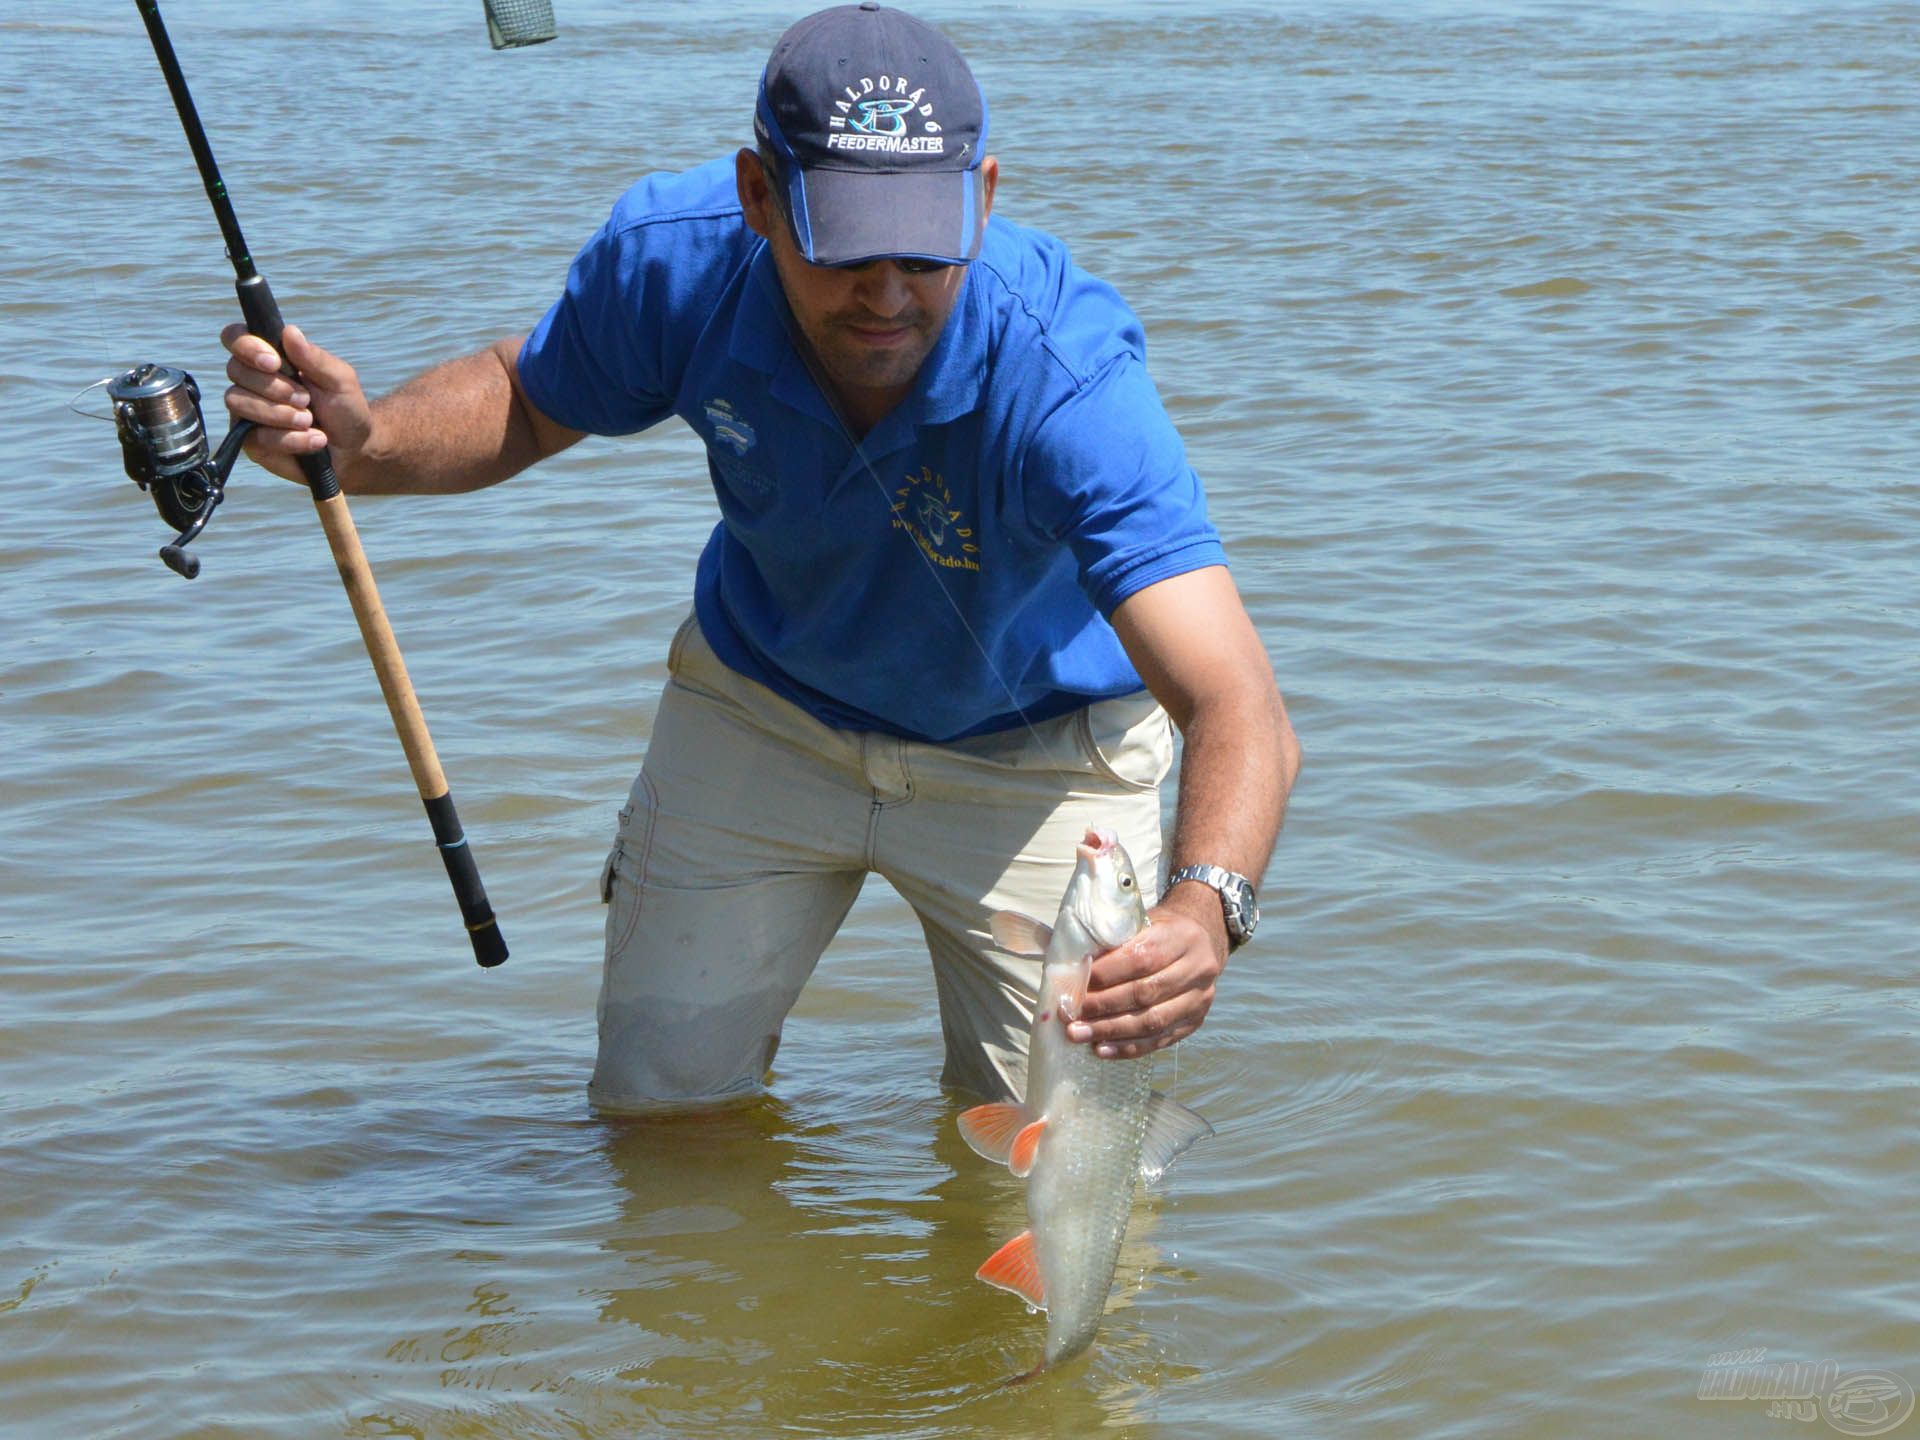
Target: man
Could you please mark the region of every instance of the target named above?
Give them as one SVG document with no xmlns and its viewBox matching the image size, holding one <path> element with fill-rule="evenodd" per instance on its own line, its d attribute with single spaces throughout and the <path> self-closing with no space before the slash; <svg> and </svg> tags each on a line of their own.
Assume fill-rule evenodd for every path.
<svg viewBox="0 0 1920 1440">
<path fill-rule="evenodd" d="M 693 611 L 670 649 L 670 682 L 601 883 L 609 912 L 592 1101 L 608 1112 L 705 1103 L 761 1085 L 787 1013 L 869 872 L 885 876 L 918 912 L 934 966 L 951 1082 L 994 1098 L 1019 1092 L 1038 963 L 994 948 L 988 917 L 1001 908 L 1052 917 L 1086 828 L 1115 830 L 1147 876 L 1160 858 L 1159 784 L 1171 763 L 1169 712 L 1185 738 L 1169 887 L 1144 934 L 1100 959 L 1072 1037 L 1107 1057 L 1140 1055 L 1191 1035 L 1208 1013 L 1225 960 L 1257 918 L 1250 882 L 1267 863 L 1299 754 L 1263 648 L 1239 600 L 1197 483 L 1146 373 L 1139 324 L 1111 290 L 1072 266 L 1058 241 L 989 217 L 997 184 L 984 99 L 959 53 L 931 26 L 868 1 L 810 15 L 781 37 L 762 76 L 753 148 L 689 172 L 639 181 L 575 260 L 564 293 L 532 333 L 438 367 L 370 405 L 350 367 L 289 328 L 283 344 L 301 379 L 285 380 L 265 342 L 228 328 L 230 413 L 259 423 L 248 453 L 291 479 L 300 455 L 328 444 L 349 493 L 449 493 L 494 484 L 592 434 L 629 434 L 677 413 L 705 440 L 721 518 L 697 566 Z"/>
</svg>

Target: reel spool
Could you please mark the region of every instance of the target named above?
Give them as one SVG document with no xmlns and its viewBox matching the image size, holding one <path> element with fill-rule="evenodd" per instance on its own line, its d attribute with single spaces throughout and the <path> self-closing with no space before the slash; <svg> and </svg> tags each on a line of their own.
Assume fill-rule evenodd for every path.
<svg viewBox="0 0 1920 1440">
<path fill-rule="evenodd" d="M 180 533 L 158 553 L 167 566 L 187 579 L 196 577 L 200 561 L 184 550 L 203 530 L 224 496 L 224 486 L 253 422 L 236 423 L 215 453 L 210 453 L 197 384 L 188 372 L 164 365 L 142 364 L 102 383 L 113 404 L 113 418 L 122 448 L 126 474 L 144 491 L 150 493 L 163 519 Z"/>
</svg>

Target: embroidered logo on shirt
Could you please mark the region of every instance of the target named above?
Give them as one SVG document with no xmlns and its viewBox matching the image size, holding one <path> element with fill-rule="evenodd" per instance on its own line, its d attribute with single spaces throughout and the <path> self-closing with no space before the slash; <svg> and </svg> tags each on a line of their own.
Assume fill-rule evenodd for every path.
<svg viewBox="0 0 1920 1440">
<path fill-rule="evenodd" d="M 723 398 L 715 398 L 705 404 L 705 415 L 713 427 L 715 442 L 732 446 L 735 456 L 742 456 L 757 443 L 756 432 L 746 421 L 738 416 L 731 403 Z"/>
<path fill-rule="evenodd" d="M 945 143 L 931 103 L 923 103 L 925 86 L 910 90 L 906 77 L 883 75 L 877 79 L 868 76 L 843 87 L 842 97 L 833 101 L 836 113 L 828 116 L 827 148 L 831 149 L 943 155 Z M 910 134 L 909 116 L 921 116 L 920 134 Z"/>
<path fill-rule="evenodd" d="M 954 507 L 952 494 L 943 477 L 924 467 L 918 475 L 909 473 L 903 477 L 906 483 L 895 492 L 896 500 L 891 506 L 893 527 L 905 531 L 927 558 L 940 567 L 977 572 L 982 568 L 977 558 L 980 548 L 972 542 L 975 530 L 962 524 L 964 512 Z"/>
</svg>

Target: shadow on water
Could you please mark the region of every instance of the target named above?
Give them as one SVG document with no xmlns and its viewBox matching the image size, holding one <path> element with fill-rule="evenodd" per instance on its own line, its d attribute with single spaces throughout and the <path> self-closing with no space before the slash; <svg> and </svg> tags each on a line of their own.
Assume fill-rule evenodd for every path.
<svg viewBox="0 0 1920 1440">
<path fill-rule="evenodd" d="M 702 1114 L 612 1119 L 585 1115 L 572 1082 L 503 1100 L 487 1123 L 440 1125 L 435 1102 L 397 1111 L 338 1105 L 330 1124 L 315 1095 L 293 1097 L 311 1123 L 311 1145 L 285 1166 L 329 1165 L 327 1223 L 291 1224 L 294 1189 L 267 1187 L 268 1216 L 288 1258 L 264 1283 L 280 1302 L 332 1308 L 353 1355 L 291 1359 L 268 1347 L 257 1389 L 262 1410 L 304 1422 L 294 1433 L 435 1437 L 762 1437 L 773 1435 L 924 1437 L 1158 1434 L 1158 1408 L 1173 1388 L 1211 1379 L 1166 1349 L 1180 1346 L 1163 1308 L 1134 1302 L 1178 1271 L 1152 1242 L 1158 1200 L 1137 1205 L 1107 1318 L 1090 1354 L 1026 1385 L 1005 1387 L 1039 1357 L 1044 1319 L 973 1278 L 977 1265 L 1025 1222 L 1022 1185 L 966 1148 L 953 1122 L 966 1101 L 923 1083 L 852 1087 L 865 1114 L 809 1085 Z M 368 1293 L 364 1241 L 376 1234 L 386 1292 L 370 1309 L 347 1303 Z M 352 1197 L 378 1192 L 378 1209 L 353 1211 Z"/>
<path fill-rule="evenodd" d="M 1112 1310 L 1083 1361 L 1008 1392 L 1039 1351 L 1042 1322 L 971 1275 L 1021 1223 L 1020 1188 L 957 1141 L 932 1026 L 901 967 L 920 942 L 903 909 L 856 916 L 798 1008 L 773 1099 L 700 1121 L 611 1123 L 584 1111 L 608 799 L 631 778 L 713 508 L 697 438 L 679 426 L 572 450 L 548 476 L 450 503 L 373 502 L 355 511 L 517 956 L 481 984 L 429 959 L 461 941 L 306 500 L 254 477 L 223 508 L 193 587 L 158 567 L 151 507 L 120 474 L 110 431 L 65 409 L 75 390 L 140 358 L 214 378 L 232 290 L 134 11 L 36 0 L 0 10 L 0 211 L 4 460 L 40 524 L 1 555 L 0 867 L 0 1436 L 390 1437 L 1265 1436 L 1766 1435 L 1766 1404 L 1696 1397 L 1716 1354 L 1914 1372 L 1912 761 L 1920 565 L 1913 234 L 1920 33 L 1896 4 L 1334 5 L 944 7 L 992 102 L 1005 217 L 1055 233 L 1128 300 L 1310 754 L 1258 940 L 1168 1088 L 1213 1117 L 1220 1134 L 1136 1212 Z M 299 86 L 260 86 L 244 62 L 271 34 L 258 5 L 201 0 L 170 17 L 204 117 L 286 310 L 380 390 L 539 317 L 582 240 L 636 173 L 706 162 L 745 133 L 767 45 L 798 10 L 565 0 L 566 41 L 499 57 L 429 6 L 312 6 Z M 327 136 L 326 163 L 289 173 L 278 155 L 290 134 Z M 1251 115 L 1193 101 L 1223 84 L 1268 104 Z"/>
<path fill-rule="evenodd" d="M 617 1376 L 636 1412 L 672 1433 L 762 1432 L 773 1423 L 817 1434 L 947 1435 L 991 1425 L 995 1433 L 1080 1431 L 1136 1420 L 1158 1386 L 1162 1364 L 1120 1300 L 1091 1358 L 1016 1389 L 1002 1388 L 1037 1356 L 1042 1321 L 972 1277 L 978 1262 L 1025 1224 L 1021 1186 L 968 1151 L 951 1122 L 958 1105 L 929 1099 L 876 1125 L 826 1118 L 776 1099 L 762 1099 L 714 1114 L 620 1120 L 605 1126 L 604 1155 L 620 1188 L 620 1216 L 603 1245 L 618 1262 L 600 1299 L 600 1319 L 632 1329 L 620 1347 L 633 1357 Z M 1120 1272 L 1121 1290 L 1129 1291 L 1155 1260 L 1139 1234 L 1150 1227 L 1149 1208 L 1141 1206 Z"/>
</svg>

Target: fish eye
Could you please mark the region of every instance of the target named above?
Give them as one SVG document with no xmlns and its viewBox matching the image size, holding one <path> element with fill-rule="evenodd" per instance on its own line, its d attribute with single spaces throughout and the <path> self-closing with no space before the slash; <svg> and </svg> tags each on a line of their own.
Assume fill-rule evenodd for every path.
<svg viewBox="0 0 1920 1440">
<path fill-rule="evenodd" d="M 1135 883 L 1134 877 L 1130 875 L 1123 875 L 1119 877 L 1119 884 L 1124 889 L 1130 889 L 1134 887 Z"/>
</svg>

